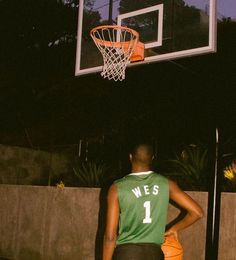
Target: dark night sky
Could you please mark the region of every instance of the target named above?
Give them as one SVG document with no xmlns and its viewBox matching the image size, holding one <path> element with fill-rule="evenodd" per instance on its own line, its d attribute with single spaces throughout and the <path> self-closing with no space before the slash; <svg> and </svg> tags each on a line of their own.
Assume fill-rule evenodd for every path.
<svg viewBox="0 0 236 260">
<path fill-rule="evenodd" d="M 217 0 L 217 12 L 219 16 L 230 17 L 233 19 L 236 19 L 236 1 L 234 0 Z M 204 10 L 207 3 L 208 5 L 209 1 L 210 0 L 185 0 L 185 2 L 186 4 L 195 6 Z M 102 15 L 103 13 L 104 19 L 107 19 L 108 9 L 108 7 L 106 8 L 108 2 L 105 0 L 100 0 L 98 5 L 95 6 L 95 8 L 99 8 L 99 10 L 102 10 L 98 7 L 104 6 L 104 11 L 102 11 Z M 118 8 L 119 6 L 119 1 L 114 1 L 114 9 Z"/>
<path fill-rule="evenodd" d="M 79 77 L 74 77 L 75 48 L 76 42 L 51 48 L 44 44 L 45 40 L 58 37 L 62 30 L 70 30 L 75 34 L 77 29 L 77 11 L 62 19 L 60 9 L 54 13 L 54 20 L 51 22 L 51 5 L 45 11 L 43 6 L 31 5 L 19 6 L 13 1 L 0 1 L 0 19 L 5 19 L 0 24 L 6 25 L 1 29 L 4 35 L 0 44 L 1 51 L 0 74 L 1 85 L 0 90 L 0 143 L 26 146 L 30 146 L 29 137 L 34 146 L 44 147 L 50 145 L 70 144 L 78 143 L 81 138 L 104 135 L 108 136 L 115 142 L 123 136 L 127 138 L 137 135 L 147 135 L 156 137 L 163 144 L 171 143 L 193 142 L 197 140 L 207 140 L 210 133 L 214 132 L 215 125 L 219 125 L 227 138 L 235 135 L 236 125 L 235 114 L 236 110 L 235 93 L 235 64 L 236 58 L 235 51 L 235 23 L 219 25 L 218 34 L 218 53 L 183 59 L 176 60 L 177 65 L 171 62 L 164 62 L 127 69 L 126 81 L 115 83 L 101 78 L 99 74 L 90 75 Z M 34 31 L 29 25 L 32 20 L 40 30 Z M 26 15 L 32 13 L 32 18 Z M 50 3 L 46 1 L 45 6 Z"/>
</svg>

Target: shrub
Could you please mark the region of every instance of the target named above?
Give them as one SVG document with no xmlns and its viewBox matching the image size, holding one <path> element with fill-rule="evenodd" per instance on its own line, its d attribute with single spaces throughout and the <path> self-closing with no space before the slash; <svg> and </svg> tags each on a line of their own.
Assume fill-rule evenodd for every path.
<svg viewBox="0 0 236 260">
<path fill-rule="evenodd" d="M 88 162 L 81 162 L 77 165 L 76 169 L 74 166 L 73 170 L 78 179 L 79 186 L 88 187 L 102 187 L 108 183 L 109 181 L 113 179 L 114 175 L 114 174 L 109 172 L 109 168 L 105 163 L 99 162 L 101 163 L 95 162 L 90 161 Z"/>
</svg>

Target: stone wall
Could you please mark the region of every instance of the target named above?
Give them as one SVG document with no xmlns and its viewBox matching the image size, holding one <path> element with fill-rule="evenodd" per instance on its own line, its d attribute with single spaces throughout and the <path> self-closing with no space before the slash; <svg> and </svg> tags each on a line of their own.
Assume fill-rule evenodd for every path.
<svg viewBox="0 0 236 260">
<path fill-rule="evenodd" d="M 206 235 L 207 215 L 208 193 L 204 192 L 186 192 L 199 203 L 203 209 L 204 213 L 204 217 L 199 221 L 193 225 L 186 229 L 179 232 L 179 238 L 183 247 L 184 251 L 184 259 L 182 260 L 204 260 L 205 258 L 205 251 Z M 168 222 L 169 222 L 177 217 L 181 212 L 173 206 L 169 204 L 169 211 Z"/>
<path fill-rule="evenodd" d="M 106 193 L 95 188 L 67 188 L 61 189 L 54 187 L 26 186 L 15 185 L 0 185 L 0 259 L 32 260 L 97 260 L 101 259 L 101 249 L 105 218 L 105 201 Z M 219 260 L 235 260 L 236 221 L 235 220 L 236 213 L 235 208 L 227 205 L 235 205 L 236 195 L 232 193 L 222 193 L 222 205 L 220 235 Z M 205 253 L 206 223 L 206 215 L 199 221 L 187 229 L 180 232 L 179 236 L 184 249 L 184 260 L 204 260 Z M 188 194 L 201 204 L 205 212 L 207 212 L 207 202 L 208 194 L 205 192 L 188 192 Z M 170 222 L 178 216 L 180 211 L 170 204 L 168 220 Z"/>
<path fill-rule="evenodd" d="M 221 209 L 220 224 L 219 241 L 220 239 L 219 250 L 219 254 L 218 259 L 221 260 L 236 260 L 236 193 L 222 193 L 221 202 Z"/>
<path fill-rule="evenodd" d="M 34 185 L 46 185 L 50 184 L 50 179 L 53 175 L 55 177 L 66 173 L 70 171 L 70 166 L 69 168 L 70 161 L 66 155 L 62 153 L 51 153 L 43 151 L 19 147 L 0 145 L 0 184 L 11 184 Z"/>
<path fill-rule="evenodd" d="M 105 217 L 105 196 L 101 193 L 99 189 L 83 188 L 67 188 L 61 189 L 54 187 L 0 185 L 0 218 L 1 222 L 0 231 L 0 257 L 8 257 L 14 259 L 25 260 L 30 259 L 39 260 L 52 260 L 56 259 L 71 260 L 88 260 L 101 259 L 101 249 Z M 180 238 L 185 249 L 185 259 L 199 260 L 204 259 L 205 234 L 206 226 L 206 220 L 205 218 L 187 230 L 182 232 Z M 191 193 L 196 200 L 199 201 L 205 210 L 207 206 L 207 194 L 203 193 Z M 169 216 L 169 220 L 175 218 L 180 212 L 170 205 Z M 198 236 L 199 244 L 193 242 Z"/>
<path fill-rule="evenodd" d="M 69 188 L 61 189 L 54 187 L 26 186 L 0 185 L 0 258 L 5 258 L 21 260 L 57 260 L 61 259 L 66 260 L 90 260 L 94 259 L 95 251 L 95 242 L 98 224 L 99 198 L 99 189 L 75 188 Z"/>
</svg>

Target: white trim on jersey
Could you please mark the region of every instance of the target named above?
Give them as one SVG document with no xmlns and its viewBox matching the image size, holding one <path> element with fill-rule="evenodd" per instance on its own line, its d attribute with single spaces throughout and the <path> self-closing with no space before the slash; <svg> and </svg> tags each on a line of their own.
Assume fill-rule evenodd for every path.
<svg viewBox="0 0 236 260">
<path fill-rule="evenodd" d="M 153 171 L 147 171 L 143 172 L 131 173 L 128 175 L 145 175 L 153 173 Z"/>
</svg>

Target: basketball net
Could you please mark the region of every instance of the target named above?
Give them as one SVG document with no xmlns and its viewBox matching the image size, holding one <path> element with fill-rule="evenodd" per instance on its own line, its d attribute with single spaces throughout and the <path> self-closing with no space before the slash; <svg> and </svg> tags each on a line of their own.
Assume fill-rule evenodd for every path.
<svg viewBox="0 0 236 260">
<path fill-rule="evenodd" d="M 107 25 L 105 26 L 100 26 L 96 27 L 91 30 L 90 34 L 94 42 L 101 53 L 103 57 L 103 63 L 104 61 L 103 70 L 101 76 L 110 80 L 112 79 L 116 81 L 120 80 L 121 81 L 125 79 L 125 70 L 127 65 L 130 61 L 134 61 L 143 60 L 144 56 L 144 44 L 139 41 L 139 34 L 134 30 L 126 27 L 118 26 Z"/>
</svg>

